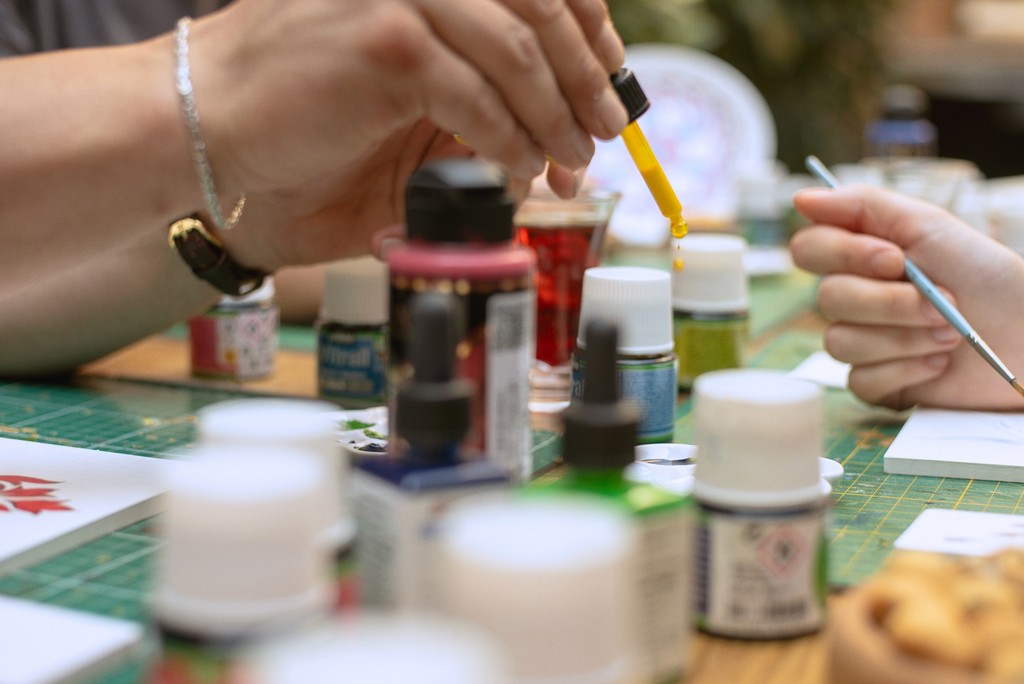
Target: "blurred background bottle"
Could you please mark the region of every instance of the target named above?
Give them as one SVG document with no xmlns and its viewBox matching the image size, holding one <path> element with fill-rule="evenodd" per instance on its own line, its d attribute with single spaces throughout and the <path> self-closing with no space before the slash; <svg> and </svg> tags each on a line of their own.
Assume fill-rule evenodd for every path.
<svg viewBox="0 0 1024 684">
<path fill-rule="evenodd" d="M 864 157 L 934 157 L 937 153 L 937 129 L 927 117 L 929 107 L 928 96 L 922 89 L 912 85 L 896 84 L 886 88 L 882 96 L 880 116 L 866 124 L 864 140 Z"/>
</svg>

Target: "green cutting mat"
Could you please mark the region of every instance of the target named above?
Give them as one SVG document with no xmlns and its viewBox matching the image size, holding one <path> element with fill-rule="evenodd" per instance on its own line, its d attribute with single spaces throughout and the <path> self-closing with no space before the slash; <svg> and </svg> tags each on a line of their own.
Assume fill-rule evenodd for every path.
<svg viewBox="0 0 1024 684">
<path fill-rule="evenodd" d="M 847 473 L 835 488 L 829 529 L 830 581 L 835 587 L 858 582 L 878 569 L 888 555 L 893 541 L 922 510 L 929 506 L 1010 513 L 1019 513 L 1024 497 L 1024 485 L 884 474 L 881 456 L 902 425 L 905 415 L 864 406 L 845 391 L 826 391 L 826 454 L 844 464 Z M 194 438 L 195 412 L 205 405 L 243 395 L 233 392 L 120 381 L 90 381 L 77 384 L 0 383 L 0 436 L 148 456 L 161 457 L 188 448 Z M 151 520 L 134 525 L 36 565 L 0 578 L 0 593 L 92 612 L 145 622 L 147 616 L 146 597 L 152 581 L 153 559 L 158 546 Z M 785 323 L 813 302 L 813 280 L 799 274 L 792 277 L 754 282 L 755 330 L 778 333 L 749 363 L 755 366 L 789 370 L 820 346 L 819 334 L 784 329 Z M 676 442 L 693 443 L 689 400 L 679 405 Z M 547 454 L 556 440 L 550 434 L 538 436 L 537 448 Z"/>
<path fill-rule="evenodd" d="M 170 386 L 159 384 L 105 380 L 90 380 L 74 386 L 25 383 L 0 384 L 0 437 L 19 439 L 160 458 L 187 451 L 195 440 L 195 415 L 200 408 L 216 402 L 252 395 L 225 391 Z M 116 617 L 145 621 L 147 614 L 145 599 L 151 583 L 153 557 L 159 543 L 154 534 L 153 520 L 136 524 L 41 563 L 0 577 L 0 593 Z M 533 434 L 534 466 L 538 471 L 548 467 L 557 455 L 559 436 L 546 431 Z"/>
</svg>

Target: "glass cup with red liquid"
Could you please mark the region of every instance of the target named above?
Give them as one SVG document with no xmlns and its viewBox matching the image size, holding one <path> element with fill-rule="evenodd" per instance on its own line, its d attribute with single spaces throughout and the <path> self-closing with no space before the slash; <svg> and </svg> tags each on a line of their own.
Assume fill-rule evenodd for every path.
<svg viewBox="0 0 1024 684">
<path fill-rule="evenodd" d="M 577 337 L 584 270 L 600 264 L 602 248 L 609 221 L 620 197 L 618 192 L 597 188 L 582 188 L 574 199 L 563 200 L 548 190 L 535 188 L 520 207 L 515 216 L 516 238 L 519 243 L 532 249 L 537 259 L 536 282 L 537 313 L 536 320 L 536 361 L 531 371 L 531 401 L 568 401 L 570 392 L 571 360 Z"/>
</svg>

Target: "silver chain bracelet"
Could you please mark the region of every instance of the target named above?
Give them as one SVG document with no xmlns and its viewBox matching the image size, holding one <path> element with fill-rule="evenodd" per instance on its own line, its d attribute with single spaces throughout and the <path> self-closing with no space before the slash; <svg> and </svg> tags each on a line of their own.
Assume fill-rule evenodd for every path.
<svg viewBox="0 0 1024 684">
<path fill-rule="evenodd" d="M 192 21 L 190 17 L 182 17 L 177 24 L 175 34 L 175 80 L 185 124 L 188 130 L 191 142 L 193 160 L 198 174 L 207 209 L 215 226 L 219 229 L 226 231 L 232 229 L 238 222 L 242 214 L 246 199 L 244 194 L 239 198 L 230 215 L 226 218 L 222 215 L 211 168 L 206 153 L 206 144 L 199 127 L 199 116 L 195 101 L 190 74 L 189 49 L 189 34 Z"/>
</svg>

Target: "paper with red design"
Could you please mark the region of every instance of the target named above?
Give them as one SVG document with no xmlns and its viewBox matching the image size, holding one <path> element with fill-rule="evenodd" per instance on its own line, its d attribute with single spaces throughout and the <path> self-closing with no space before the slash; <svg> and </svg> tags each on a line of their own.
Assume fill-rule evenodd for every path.
<svg viewBox="0 0 1024 684">
<path fill-rule="evenodd" d="M 154 458 L 0 438 L 0 575 L 36 562 L 160 512 L 159 496 L 165 490 L 164 475 L 168 468 L 179 467 L 181 463 Z"/>
</svg>

